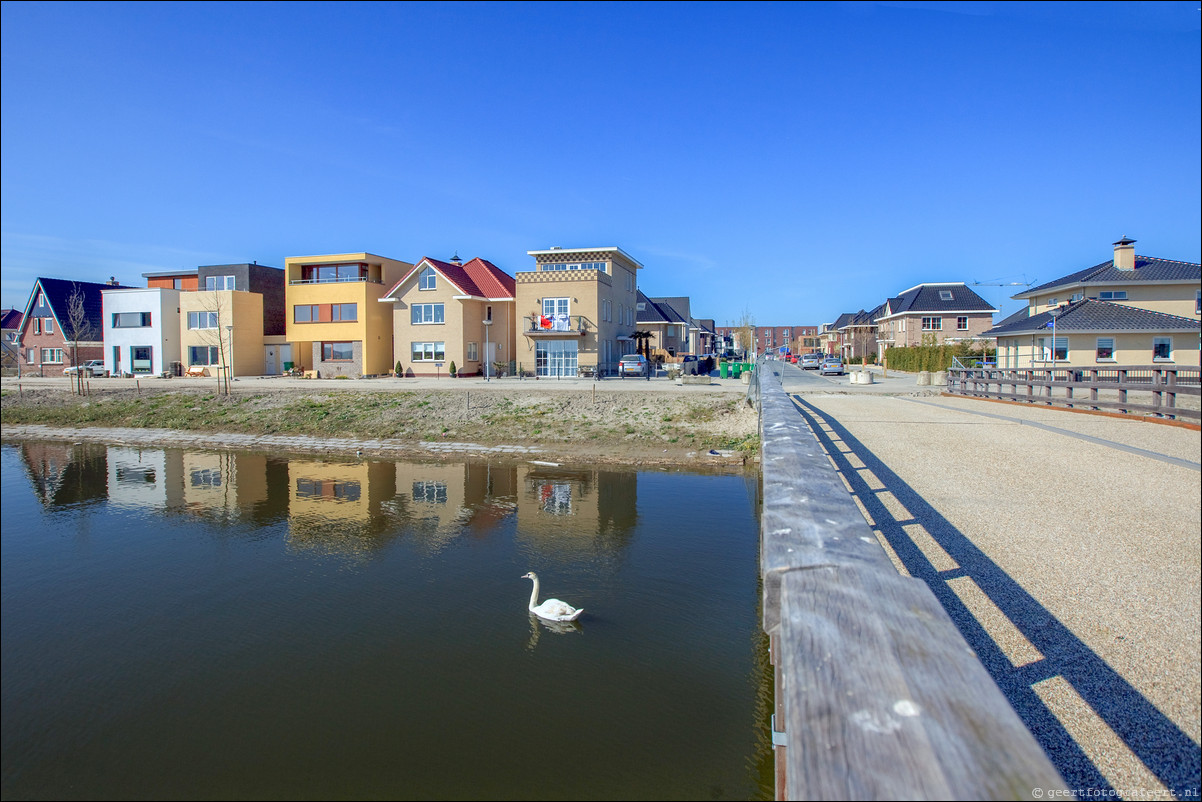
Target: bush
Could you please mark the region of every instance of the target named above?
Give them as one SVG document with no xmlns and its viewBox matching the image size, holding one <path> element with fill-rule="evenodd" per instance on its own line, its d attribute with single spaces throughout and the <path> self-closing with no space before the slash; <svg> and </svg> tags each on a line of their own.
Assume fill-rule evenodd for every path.
<svg viewBox="0 0 1202 802">
<path fill-rule="evenodd" d="M 449 373 L 452 378 L 457 377 L 457 370 L 456 363 L 452 360 L 449 367 Z"/>
<path fill-rule="evenodd" d="M 926 345 L 904 348 L 886 348 L 885 357 L 889 368 L 907 372 L 934 371 L 945 371 L 952 367 L 953 358 L 959 358 L 963 364 L 971 360 L 986 358 L 988 354 L 988 349 L 972 349 L 965 341 L 957 344 Z"/>
<path fill-rule="evenodd" d="M 403 377 L 403 369 L 402 364 L 399 360 L 396 362 L 394 374 L 398 377 Z"/>
</svg>

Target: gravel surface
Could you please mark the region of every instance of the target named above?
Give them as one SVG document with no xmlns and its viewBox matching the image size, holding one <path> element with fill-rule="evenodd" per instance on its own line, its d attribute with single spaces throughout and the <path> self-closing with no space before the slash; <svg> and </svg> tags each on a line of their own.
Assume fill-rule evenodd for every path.
<svg viewBox="0 0 1202 802">
<path fill-rule="evenodd" d="M 1198 794 L 1200 721 L 1200 545 L 1199 432 L 1186 428 L 964 399 L 810 392 L 798 398 L 827 443 L 851 452 L 840 457 L 863 510 L 901 570 L 927 580 L 1072 787 L 1101 787 Z M 1078 434 L 1178 459 L 1176 464 L 1072 435 Z"/>
</svg>

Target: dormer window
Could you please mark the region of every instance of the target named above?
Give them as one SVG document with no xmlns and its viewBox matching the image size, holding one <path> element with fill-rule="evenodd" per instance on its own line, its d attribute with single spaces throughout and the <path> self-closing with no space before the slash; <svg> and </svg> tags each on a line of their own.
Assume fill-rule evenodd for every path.
<svg viewBox="0 0 1202 802">
<path fill-rule="evenodd" d="M 436 289 L 436 271 L 431 267 L 426 267 L 419 275 L 419 290 L 432 290 Z"/>
<path fill-rule="evenodd" d="M 939 293 L 940 300 L 947 301 L 953 300 L 953 295 L 952 291 L 948 290 L 940 290 Z"/>
</svg>

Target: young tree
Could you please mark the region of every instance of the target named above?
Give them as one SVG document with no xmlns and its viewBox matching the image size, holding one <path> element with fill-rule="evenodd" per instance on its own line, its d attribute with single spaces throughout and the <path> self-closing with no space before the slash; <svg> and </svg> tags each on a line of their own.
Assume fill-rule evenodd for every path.
<svg viewBox="0 0 1202 802">
<path fill-rule="evenodd" d="M 745 308 L 735 329 L 735 334 L 739 347 L 744 351 L 744 359 L 753 358 L 756 350 L 755 335 L 755 321 L 749 310 Z"/>
<path fill-rule="evenodd" d="M 87 314 L 84 291 L 77 283 L 73 283 L 71 292 L 68 297 L 66 320 L 60 322 L 65 342 L 71 352 L 70 362 L 76 369 L 73 378 L 73 392 L 82 395 L 84 391 L 84 375 L 79 363 L 79 341 L 92 341 L 97 339 L 96 327 Z"/>
<path fill-rule="evenodd" d="M 229 308 L 229 298 L 224 291 L 210 291 L 196 294 L 207 296 L 202 302 L 200 311 L 188 314 L 198 316 L 196 330 L 199 340 L 211 349 L 216 347 L 218 355 L 218 364 L 215 369 L 219 392 L 223 392 L 228 395 L 230 391 L 230 363 L 228 357 L 233 346 L 232 341 L 227 341 L 226 327 L 233 314 Z M 193 321 L 189 320 L 188 324 L 190 329 Z"/>
</svg>

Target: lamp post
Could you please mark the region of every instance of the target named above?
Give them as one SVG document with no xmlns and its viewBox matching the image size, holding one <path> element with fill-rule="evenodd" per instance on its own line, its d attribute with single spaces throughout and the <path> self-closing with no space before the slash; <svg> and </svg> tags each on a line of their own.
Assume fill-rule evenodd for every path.
<svg viewBox="0 0 1202 802">
<path fill-rule="evenodd" d="M 1051 364 L 1051 368 L 1054 369 L 1055 365 L 1056 337 L 1056 321 L 1060 312 L 1059 308 L 1048 311 L 1051 318 L 1052 337 L 1049 355 Z"/>
<path fill-rule="evenodd" d="M 233 336 L 234 325 L 230 324 L 225 327 L 227 331 L 229 344 L 229 360 L 226 368 L 227 372 L 227 395 L 229 391 L 229 384 L 232 380 L 234 359 Z"/>
<path fill-rule="evenodd" d="M 484 370 L 486 382 L 490 382 L 490 359 L 491 355 L 489 349 L 489 330 L 493 322 L 491 318 L 485 318 L 483 322 L 485 334 Z"/>
</svg>

